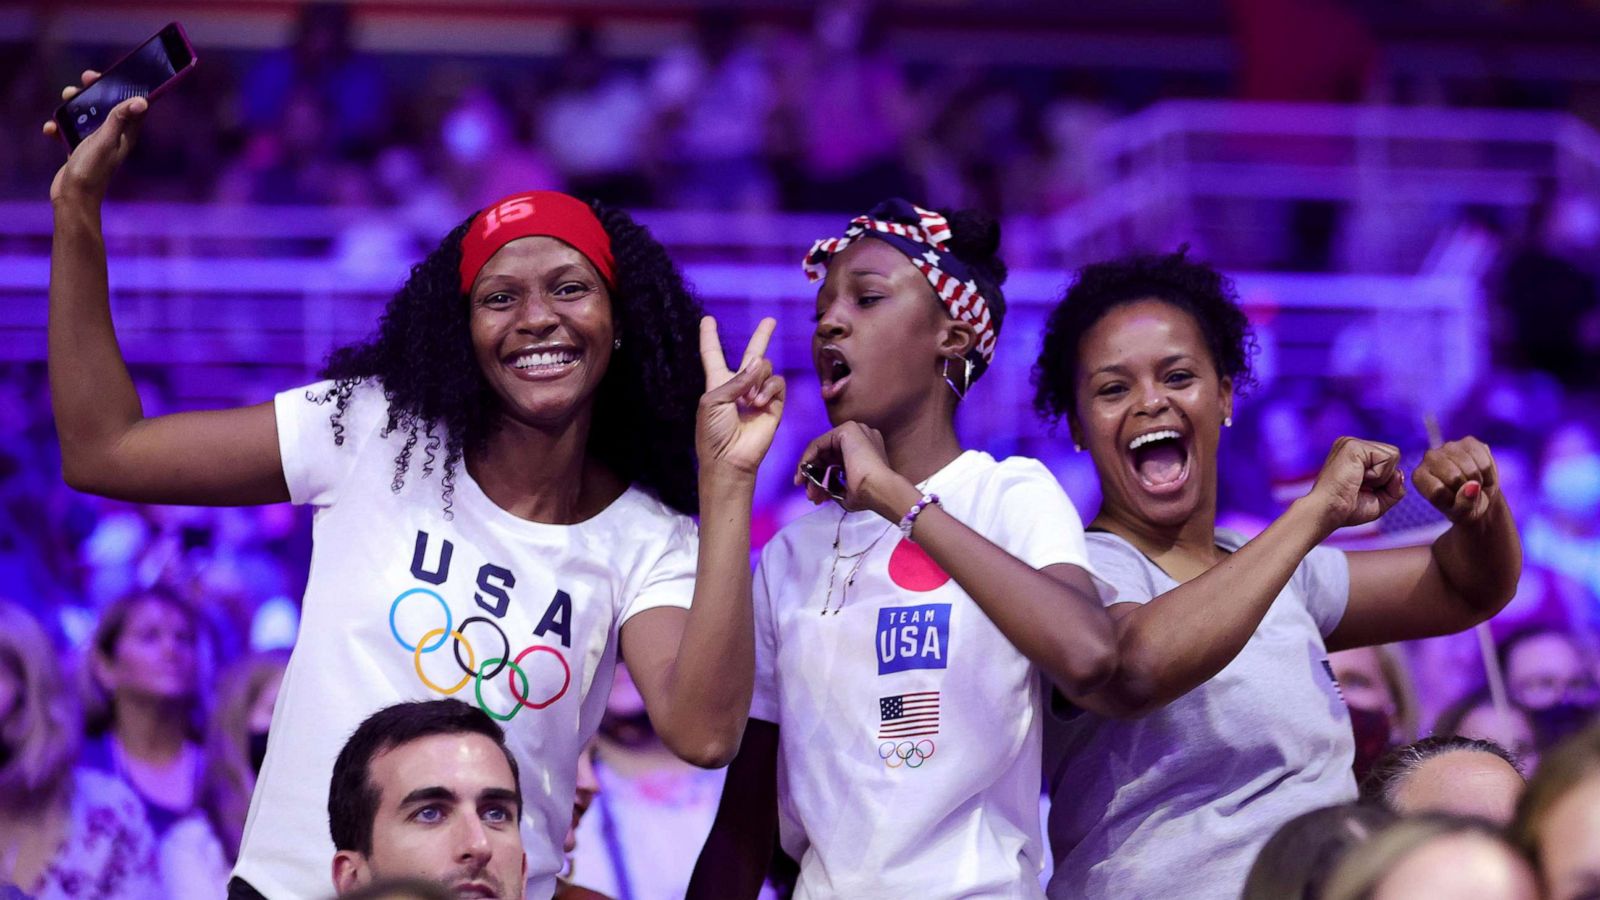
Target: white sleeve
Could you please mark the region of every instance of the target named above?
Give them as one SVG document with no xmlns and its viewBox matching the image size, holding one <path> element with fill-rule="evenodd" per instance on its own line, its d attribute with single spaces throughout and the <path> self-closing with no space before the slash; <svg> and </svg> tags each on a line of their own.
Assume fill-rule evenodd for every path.
<svg viewBox="0 0 1600 900">
<path fill-rule="evenodd" d="M 325 507 L 337 502 L 339 489 L 351 472 L 365 444 L 388 421 L 388 405 L 381 389 L 375 382 L 361 382 L 352 389 L 336 424 L 333 417 L 339 410 L 335 381 L 324 381 L 278 393 L 274 402 L 280 452 L 285 479 L 293 503 Z"/>
<path fill-rule="evenodd" d="M 753 584 L 753 613 L 755 632 L 755 668 L 750 717 L 778 724 L 780 720 L 780 703 L 776 680 L 777 664 L 777 650 L 776 633 L 768 581 L 770 556 L 764 552 L 755 574 Z"/>
<path fill-rule="evenodd" d="M 1075 508 L 1056 480 L 1042 464 L 1033 459 L 1011 458 L 1001 464 L 1001 476 L 995 481 L 998 495 L 993 527 L 984 536 L 1035 570 L 1061 564 L 1077 566 L 1090 575 L 1102 596 L 1115 589 L 1097 573 L 1088 555 L 1082 522 Z"/>
<path fill-rule="evenodd" d="M 692 519 L 682 515 L 674 515 L 670 534 L 662 550 L 644 576 L 642 585 L 625 604 L 617 621 L 619 626 L 633 616 L 648 609 L 668 606 L 688 609 L 692 603 L 695 584 L 698 554 L 698 528 Z"/>
<path fill-rule="evenodd" d="M 1320 546 L 1311 550 L 1297 568 L 1291 580 L 1298 587 L 1300 595 L 1323 637 L 1328 637 L 1339 624 L 1348 606 L 1349 594 L 1349 568 L 1347 555 L 1343 550 Z"/>
</svg>

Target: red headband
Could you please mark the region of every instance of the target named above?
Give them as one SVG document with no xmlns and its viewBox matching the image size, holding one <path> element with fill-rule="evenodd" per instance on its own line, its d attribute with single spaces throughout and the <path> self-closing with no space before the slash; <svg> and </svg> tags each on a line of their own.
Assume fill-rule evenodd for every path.
<svg viewBox="0 0 1600 900">
<path fill-rule="evenodd" d="M 462 258 L 459 270 L 463 295 L 469 292 L 480 270 L 497 251 L 512 241 L 529 236 L 547 236 L 561 240 L 580 252 L 593 264 L 608 287 L 615 289 L 615 264 L 609 236 L 590 207 L 582 201 L 563 193 L 548 191 L 531 191 L 508 196 L 487 207 L 476 216 L 462 240 Z"/>
</svg>

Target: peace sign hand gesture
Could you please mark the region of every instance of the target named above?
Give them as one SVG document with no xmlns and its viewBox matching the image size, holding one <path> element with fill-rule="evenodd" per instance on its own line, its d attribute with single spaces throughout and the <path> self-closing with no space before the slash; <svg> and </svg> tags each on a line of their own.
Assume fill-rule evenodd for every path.
<svg viewBox="0 0 1600 900">
<path fill-rule="evenodd" d="M 737 473 L 753 477 L 770 446 L 783 410 L 787 386 L 782 376 L 774 375 L 771 363 L 764 356 L 776 324 L 773 318 L 763 318 L 749 341 L 738 370 L 731 373 L 726 363 L 714 317 L 706 316 L 700 322 L 700 350 L 706 378 L 706 390 L 699 403 L 696 427 L 696 448 L 703 479 L 712 466 L 724 466 Z"/>
</svg>

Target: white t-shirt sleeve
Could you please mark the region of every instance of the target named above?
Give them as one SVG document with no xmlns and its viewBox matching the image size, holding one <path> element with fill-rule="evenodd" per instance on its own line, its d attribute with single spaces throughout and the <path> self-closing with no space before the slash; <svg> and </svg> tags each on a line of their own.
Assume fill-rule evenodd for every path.
<svg viewBox="0 0 1600 900">
<path fill-rule="evenodd" d="M 1350 581 L 1348 559 L 1345 552 L 1335 548 L 1320 546 L 1312 549 L 1297 568 L 1291 580 L 1297 586 L 1300 595 L 1323 637 L 1328 637 L 1339 624 L 1348 606 Z"/>
<path fill-rule="evenodd" d="M 698 528 L 688 516 L 674 515 L 670 534 L 660 554 L 644 576 L 641 586 L 625 603 L 617 620 L 620 625 L 635 615 L 646 610 L 661 607 L 689 608 L 692 604 L 698 556 Z"/>
<path fill-rule="evenodd" d="M 324 381 L 276 394 L 274 405 L 283 470 L 292 503 L 325 507 L 337 502 L 340 488 L 352 471 L 366 442 L 385 425 L 388 419 L 388 405 L 381 388 L 375 382 L 363 382 L 355 385 L 337 425 L 332 420 L 338 409 L 335 381 Z"/>
<path fill-rule="evenodd" d="M 780 722 L 780 706 L 776 673 L 777 646 L 770 591 L 768 586 L 769 556 L 763 553 L 753 580 L 753 608 L 755 648 L 755 668 L 750 717 L 774 723 Z"/>
<path fill-rule="evenodd" d="M 995 486 L 998 497 L 997 514 L 986 536 L 998 546 L 1036 570 L 1059 564 L 1075 565 L 1089 574 L 1102 594 L 1114 589 L 1101 578 L 1088 554 L 1082 522 L 1075 508 L 1056 480 L 1042 464 L 1033 459 L 1013 458 L 1001 463 Z"/>
</svg>

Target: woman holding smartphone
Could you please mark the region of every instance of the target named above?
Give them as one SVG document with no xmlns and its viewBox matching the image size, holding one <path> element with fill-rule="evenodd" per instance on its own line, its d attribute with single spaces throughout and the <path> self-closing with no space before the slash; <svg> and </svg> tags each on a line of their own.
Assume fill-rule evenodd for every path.
<svg viewBox="0 0 1600 900">
<path fill-rule="evenodd" d="M 1036 460 L 999 460 L 961 446 L 953 422 L 958 403 L 991 362 L 1004 308 L 998 226 L 971 212 L 948 217 L 894 199 L 853 220 L 842 237 L 818 241 L 806 259 L 810 277 L 823 280 L 816 302 L 812 355 L 833 429 L 810 442 L 795 480 L 821 508 L 788 525 L 764 548 L 756 579 L 757 678 L 751 720 L 689 890 L 694 899 L 756 897 L 778 837 L 801 867 L 795 897 L 1038 896 L 1042 852 L 1038 818 L 1041 670 L 1070 697 L 1082 696 L 1111 674 L 1115 661 L 1108 621 L 1097 602 L 1078 517 L 1053 477 Z"/>
<path fill-rule="evenodd" d="M 1067 422 L 1074 444 L 1092 455 L 1105 499 L 1088 533 L 1089 560 L 1111 588 L 1101 593 L 1115 626 L 1121 662 L 1114 679 L 1063 709 L 1068 721 L 1047 736 L 1053 897 L 1237 897 L 1259 848 L 1283 823 L 1306 811 L 1355 799 L 1351 722 L 1327 658 L 1328 652 L 1461 631 L 1494 615 L 1513 595 L 1522 563 L 1518 538 L 1488 447 L 1469 437 L 1428 452 L 1411 481 L 1453 524 L 1431 546 L 1351 553 L 1320 546 L 1337 528 L 1371 522 L 1394 504 L 1405 490 L 1396 447 L 1347 437 L 1335 443 L 1312 489 L 1253 540 L 1216 526 L 1218 443 L 1234 412 L 1234 393 L 1250 381 L 1250 328 L 1227 278 L 1179 253 L 1114 260 L 1085 267 L 1051 316 L 1036 370 L 1039 412 Z"/>
<path fill-rule="evenodd" d="M 292 501 L 315 505 L 314 552 L 299 638 L 282 686 L 231 892 L 234 896 L 311 897 L 330 890 L 326 791 L 332 764 L 349 731 L 371 711 L 401 700 L 450 694 L 500 718 L 525 774 L 523 828 L 531 897 L 550 897 L 561 864 L 579 752 L 597 726 L 618 657 L 625 659 L 665 744 L 702 767 L 726 764 L 738 745 L 749 702 L 753 657 L 748 544 L 753 480 L 781 414 L 785 387 L 763 356 L 773 323 L 761 323 L 736 373 L 726 368 L 717 335 L 659 243 L 624 213 L 548 191 L 514 195 L 480 211 L 451 231 L 392 298 L 373 338 L 333 353 L 322 381 L 252 407 L 145 418 L 117 345 L 109 310 L 100 210 L 112 174 L 131 148 L 148 103 L 137 97 L 121 104 L 71 155 L 50 188 L 55 217 L 50 296 L 49 367 L 65 479 L 80 490 L 134 502 L 226 505 Z M 702 361 L 697 368 L 692 347 L 698 324 Z"/>
</svg>

